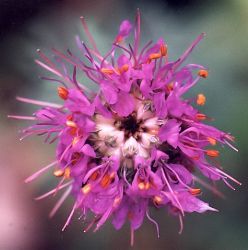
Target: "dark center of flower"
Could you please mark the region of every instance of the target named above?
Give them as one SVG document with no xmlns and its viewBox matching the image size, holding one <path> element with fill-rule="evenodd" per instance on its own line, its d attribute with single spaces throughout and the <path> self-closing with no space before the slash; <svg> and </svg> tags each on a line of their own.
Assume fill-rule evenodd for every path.
<svg viewBox="0 0 248 250">
<path fill-rule="evenodd" d="M 121 122 L 120 129 L 124 130 L 127 135 L 133 135 L 138 131 L 140 126 L 140 122 L 136 119 L 135 115 L 129 115 L 128 117 L 124 118 Z"/>
</svg>

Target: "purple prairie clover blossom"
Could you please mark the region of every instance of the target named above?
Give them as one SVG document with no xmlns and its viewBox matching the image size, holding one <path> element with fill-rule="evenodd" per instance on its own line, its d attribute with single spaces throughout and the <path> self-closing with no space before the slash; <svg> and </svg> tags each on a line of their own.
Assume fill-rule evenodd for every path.
<svg viewBox="0 0 248 250">
<path fill-rule="evenodd" d="M 182 219 L 185 213 L 197 212 L 202 213 L 208 210 L 218 211 L 198 198 L 201 193 L 198 183 L 218 194 L 217 190 L 197 177 L 196 170 L 211 180 L 222 180 L 233 189 L 229 181 L 241 184 L 208 160 L 220 154 L 213 148 L 217 143 L 227 145 L 236 150 L 231 143 L 234 139 L 231 135 L 201 122 L 208 118 L 195 107 L 205 105 L 206 99 L 202 93 L 194 99 L 187 100 L 182 96 L 201 79 L 209 76 L 206 68 L 197 64 L 183 64 L 188 55 L 205 35 L 201 34 L 176 62 L 169 60 L 166 44 L 161 37 L 156 43 L 149 42 L 141 49 L 139 45 L 140 37 L 140 14 L 137 12 L 133 43 L 126 42 L 133 28 L 128 20 L 123 21 L 110 49 L 105 55 L 101 55 L 89 31 L 85 20 L 81 18 L 84 30 L 91 44 L 89 47 L 77 37 L 79 51 L 85 58 L 78 57 L 68 50 L 66 54 L 54 49 L 55 61 L 52 61 L 38 49 L 41 60 L 35 60 L 38 64 L 55 75 L 54 78 L 43 78 L 49 81 L 59 83 L 58 94 L 62 101 L 61 105 L 19 97 L 20 101 L 43 106 L 32 116 L 9 116 L 14 118 L 31 120 L 35 123 L 23 131 L 23 137 L 35 134 L 45 136 L 45 141 L 51 143 L 57 141 L 56 160 L 25 180 L 29 182 L 53 167 L 53 174 L 60 179 L 57 187 L 35 199 L 39 200 L 66 189 L 49 215 L 53 216 L 67 197 L 73 195 L 75 202 L 63 229 L 69 224 L 75 210 L 80 210 L 84 218 L 93 212 L 94 218 L 90 224 L 85 227 L 84 231 L 88 231 L 93 225 L 97 231 L 107 220 L 111 220 L 116 229 L 120 229 L 126 221 L 130 221 L 131 235 L 131 244 L 133 244 L 134 231 L 140 227 L 145 217 L 155 224 L 159 235 L 157 223 L 150 217 L 149 208 L 166 208 L 174 215 L 179 216 L 182 231 Z M 77 78 L 78 72 L 84 73 L 91 82 L 98 85 L 98 90 L 94 92 L 79 82 Z"/>
</svg>

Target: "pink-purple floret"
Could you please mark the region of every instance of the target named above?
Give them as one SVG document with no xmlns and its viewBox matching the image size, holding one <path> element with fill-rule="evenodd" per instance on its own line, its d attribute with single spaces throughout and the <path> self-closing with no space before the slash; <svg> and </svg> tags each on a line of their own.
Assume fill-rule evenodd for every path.
<svg viewBox="0 0 248 250">
<path fill-rule="evenodd" d="M 196 197 L 202 192 L 196 187 L 199 172 L 211 180 L 223 180 L 229 187 L 228 179 L 239 183 L 212 163 L 207 162 L 207 157 L 214 157 L 218 155 L 218 150 L 208 149 L 217 143 L 231 146 L 232 136 L 213 127 L 202 123 L 205 118 L 191 103 L 196 101 L 184 99 L 183 95 L 203 77 L 198 72 L 208 72 L 203 66 L 195 64 L 182 65 L 184 61 L 192 50 L 205 35 L 201 34 L 178 60 L 169 62 L 166 43 L 160 38 L 156 44 L 149 43 L 143 48 L 139 49 L 140 31 L 140 17 L 138 12 L 136 20 L 133 45 L 128 45 L 126 41 L 132 30 L 132 24 L 127 20 L 122 22 L 118 33 L 109 52 L 105 56 L 101 56 L 93 41 L 92 48 L 88 47 L 77 38 L 80 50 L 86 57 L 87 62 L 75 56 L 69 50 L 67 55 L 54 49 L 57 63 L 52 62 L 39 50 L 43 62 L 36 60 L 39 64 L 60 78 L 51 80 L 59 81 L 64 85 L 61 89 L 60 97 L 64 100 L 60 107 L 49 105 L 39 110 L 34 115 L 36 124 L 24 130 L 24 136 L 32 134 L 46 135 L 46 142 L 57 142 L 55 169 L 62 178 L 57 188 L 50 193 L 55 193 L 64 187 L 62 183 L 68 180 L 67 193 L 73 195 L 75 199 L 73 210 L 68 219 L 64 228 L 68 225 L 75 209 L 80 210 L 85 217 L 88 213 L 94 213 L 94 218 L 86 231 L 93 225 L 98 230 L 109 218 L 116 229 L 120 229 L 127 220 L 130 222 L 131 232 L 139 228 L 145 216 L 151 221 L 157 223 L 148 215 L 151 207 L 167 209 L 174 215 L 178 215 L 181 221 L 185 213 L 197 212 L 202 213 L 208 210 L 218 211 Z M 135 112 L 136 102 L 141 99 L 141 103 L 146 102 L 144 107 L 160 121 L 153 144 L 148 148 L 149 157 L 144 157 L 136 153 L 129 157 L 118 153 L 111 155 L 105 155 L 94 142 L 96 130 L 96 115 L 110 119 L 125 119 Z M 76 74 L 80 71 L 85 73 L 89 80 L 98 85 L 98 90 L 94 92 L 78 82 Z M 132 165 L 127 167 L 125 161 L 132 158 Z M 70 68 L 74 70 L 70 76 Z M 82 19 L 85 28 L 86 22 Z"/>
</svg>

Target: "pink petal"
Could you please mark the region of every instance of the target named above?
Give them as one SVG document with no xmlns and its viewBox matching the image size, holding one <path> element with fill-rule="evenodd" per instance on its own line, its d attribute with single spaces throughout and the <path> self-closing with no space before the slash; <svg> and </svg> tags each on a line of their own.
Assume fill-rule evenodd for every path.
<svg viewBox="0 0 248 250">
<path fill-rule="evenodd" d="M 122 91 L 120 91 L 120 93 L 118 95 L 118 99 L 117 103 L 116 103 L 112 106 L 114 110 L 115 111 L 117 112 L 119 116 L 123 116 L 125 117 L 132 113 L 134 109 L 134 98 L 129 94 Z"/>
</svg>

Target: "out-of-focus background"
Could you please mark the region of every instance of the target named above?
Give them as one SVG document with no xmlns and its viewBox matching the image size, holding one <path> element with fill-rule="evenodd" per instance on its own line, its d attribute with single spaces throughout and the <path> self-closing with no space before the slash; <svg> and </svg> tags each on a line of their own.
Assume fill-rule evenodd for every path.
<svg viewBox="0 0 248 250">
<path fill-rule="evenodd" d="M 14 99 L 17 95 L 49 101 L 54 100 L 56 84 L 40 81 L 39 76 L 48 74 L 34 63 L 37 47 L 48 52 L 50 48 L 55 47 L 64 50 L 75 47 L 75 35 L 79 34 L 84 39 L 79 17 L 84 15 L 101 51 L 106 52 L 117 32 L 119 23 L 124 19 L 134 20 L 136 8 L 140 8 L 142 15 L 142 44 L 151 39 L 155 41 L 160 37 L 164 38 L 168 45 L 170 58 L 176 59 L 199 33 L 204 31 L 208 35 L 192 54 L 188 62 L 202 64 L 210 68 L 210 77 L 206 80 L 202 80 L 192 91 L 192 96 L 200 92 L 204 93 L 207 98 L 206 106 L 200 109 L 214 119 L 212 124 L 225 131 L 231 132 L 236 138 L 236 144 L 239 149 L 239 154 L 227 148 L 222 151 L 220 160 L 225 170 L 244 183 L 234 192 L 223 184 L 217 185 L 226 196 L 223 200 L 204 190 L 203 198 L 220 211 L 219 213 L 193 214 L 186 216 L 183 234 L 178 234 L 179 225 L 177 219 L 170 217 L 166 211 L 152 211 L 152 215 L 160 224 L 161 237 L 157 240 L 154 226 L 146 221 L 135 234 L 135 246 L 131 249 L 195 250 L 248 250 L 248 157 L 248 138 L 247 134 L 248 122 L 248 45 L 248 0 L 159 0 L 148 1 L 94 0 L 90 1 L 82 0 L 11 0 L 5 1 L 1 0 L 0 6 L 0 154 L 0 250 L 73 249 L 129 249 L 129 229 L 127 225 L 117 233 L 109 222 L 96 233 L 83 233 L 83 222 L 75 218 L 66 231 L 62 233 L 61 229 L 69 213 L 72 203 L 68 200 L 52 220 L 48 219 L 48 214 L 58 197 L 52 197 L 36 203 L 33 198 L 55 185 L 54 179 L 47 174 L 29 185 L 25 185 L 23 181 L 30 174 L 53 160 L 54 146 L 44 145 L 41 138 L 29 138 L 20 143 L 18 131 L 29 124 L 26 122 L 7 120 L 7 114 L 31 114 L 36 107 L 19 103 Z"/>
</svg>

